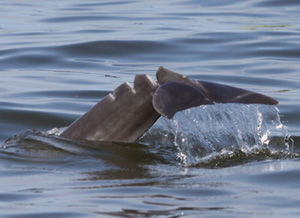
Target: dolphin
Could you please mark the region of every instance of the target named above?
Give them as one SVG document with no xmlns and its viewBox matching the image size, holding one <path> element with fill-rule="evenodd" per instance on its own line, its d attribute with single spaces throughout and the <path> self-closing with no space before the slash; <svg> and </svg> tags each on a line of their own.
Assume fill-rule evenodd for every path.
<svg viewBox="0 0 300 218">
<path fill-rule="evenodd" d="M 124 142 L 134 142 L 150 128 L 160 116 L 160 114 L 156 112 L 152 105 L 152 98 L 159 84 L 148 75 L 136 75 L 133 87 L 127 82 L 122 84 L 111 93 L 106 96 L 86 113 L 75 121 L 60 134 L 61 137 L 67 138 L 78 141 L 82 141 L 86 140 L 91 141 L 101 141 Z"/>
<path fill-rule="evenodd" d="M 156 91 L 153 98 L 153 105 L 156 111 L 165 117 L 172 118 L 176 112 L 192 107 L 206 104 L 223 103 L 232 103 L 255 104 L 259 104 L 274 105 L 278 104 L 278 101 L 268 96 L 243 89 L 221 84 L 211 82 L 196 80 L 192 80 L 185 76 L 162 67 L 160 67 L 156 73 L 157 79 L 160 85 Z"/>
<path fill-rule="evenodd" d="M 134 80 L 133 87 L 127 82 L 122 84 L 111 93 L 106 96 L 86 113 L 75 121 L 62 132 L 60 136 L 69 139 L 79 141 L 100 141 L 123 142 L 134 142 L 146 132 L 156 121 L 161 115 L 171 119 L 175 113 L 189 108 L 204 105 L 218 103 L 229 103 L 260 104 L 275 105 L 279 102 L 268 96 L 243 89 L 206 81 L 192 80 L 181 74 L 169 70 L 160 66 L 156 73 L 157 82 L 148 75 L 136 75 Z"/>
</svg>

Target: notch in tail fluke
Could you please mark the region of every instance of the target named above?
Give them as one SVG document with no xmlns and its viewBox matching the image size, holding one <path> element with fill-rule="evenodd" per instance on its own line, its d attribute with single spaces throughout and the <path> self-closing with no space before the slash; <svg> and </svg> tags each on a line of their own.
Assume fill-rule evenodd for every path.
<svg viewBox="0 0 300 218">
<path fill-rule="evenodd" d="M 124 83 L 115 89 L 113 93 L 109 94 L 82 116 L 63 131 L 60 136 L 66 138 L 79 141 L 105 141 L 128 142 L 134 142 L 150 128 L 161 115 L 172 118 L 176 112 L 201 105 L 217 103 L 233 103 L 256 104 L 266 104 L 273 105 L 278 103 L 275 99 L 261 94 L 242 89 L 210 82 L 191 80 L 185 76 L 160 67 L 156 74 L 158 83 L 147 75 L 136 75 L 133 88 L 129 83 Z"/>
</svg>

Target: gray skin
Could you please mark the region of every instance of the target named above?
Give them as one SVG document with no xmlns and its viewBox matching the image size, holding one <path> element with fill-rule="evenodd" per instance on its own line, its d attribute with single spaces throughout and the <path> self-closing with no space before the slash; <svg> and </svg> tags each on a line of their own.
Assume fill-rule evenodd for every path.
<svg viewBox="0 0 300 218">
<path fill-rule="evenodd" d="M 153 96 L 153 105 L 156 111 L 165 117 L 172 118 L 176 112 L 189 108 L 198 106 L 200 105 L 218 103 L 232 103 L 255 104 L 277 105 L 278 101 L 268 96 L 247 90 L 211 82 L 192 80 L 180 74 L 173 72 L 162 67 L 160 67 L 156 73 L 159 84 L 161 84 Z"/>
<path fill-rule="evenodd" d="M 257 93 L 238 88 L 228 86 L 209 82 L 191 80 L 185 76 L 160 67 L 156 73 L 158 83 L 147 75 L 136 75 L 133 89 L 128 83 L 124 83 L 115 89 L 113 94 L 109 94 L 82 116 L 63 131 L 60 136 L 69 139 L 79 141 L 101 141 L 124 142 L 134 142 L 150 128 L 161 115 L 170 118 L 172 118 L 176 112 L 189 108 L 205 104 L 222 103 L 266 104 L 273 105 L 279 102 L 270 97 Z"/>
<path fill-rule="evenodd" d="M 150 76 L 144 75 L 136 75 L 134 82 L 134 87 L 132 88 L 128 82 L 124 83 L 115 89 L 113 94 L 109 94 L 93 107 L 85 114 L 77 120 L 72 123 L 66 130 L 62 132 L 60 136 L 66 138 L 78 141 L 83 141 L 87 140 L 92 141 L 103 141 L 126 142 L 134 142 L 151 127 L 160 116 L 154 109 L 152 105 L 152 97 L 158 86 L 157 82 L 153 80 Z"/>
</svg>

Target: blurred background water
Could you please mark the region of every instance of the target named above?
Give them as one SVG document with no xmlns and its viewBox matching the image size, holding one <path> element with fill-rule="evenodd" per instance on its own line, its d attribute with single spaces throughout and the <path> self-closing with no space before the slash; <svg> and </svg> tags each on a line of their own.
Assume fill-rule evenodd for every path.
<svg viewBox="0 0 300 218">
<path fill-rule="evenodd" d="M 169 217 L 192 216 L 229 217 L 282 216 L 299 217 L 300 143 L 300 91 L 300 78 L 299 74 L 300 46 L 299 1 L 265 0 L 222 1 L 218 0 L 152 1 L 81 1 L 77 0 L 53 1 L 4 1 L 0 1 L 0 146 L 0 209 L 1 217 L 81 217 L 108 216 L 135 217 Z M 177 114 L 173 120 L 161 119 L 136 143 L 129 144 L 88 142 L 83 144 L 64 140 L 58 137 L 58 133 L 121 83 L 132 80 L 136 74 L 149 74 L 153 76 L 160 65 L 193 78 L 223 83 L 259 92 L 271 96 L 281 102 L 276 106 L 221 104 L 191 109 Z"/>
</svg>

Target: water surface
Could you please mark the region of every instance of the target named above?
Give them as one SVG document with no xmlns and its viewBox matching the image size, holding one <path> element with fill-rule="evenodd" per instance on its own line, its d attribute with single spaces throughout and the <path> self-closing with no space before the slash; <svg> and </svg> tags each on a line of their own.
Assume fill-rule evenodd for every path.
<svg viewBox="0 0 300 218">
<path fill-rule="evenodd" d="M 0 185 L 0 209 L 2 217 L 93 217 L 97 216 L 146 217 L 171 217 L 190 216 L 229 217 L 282 216 L 299 217 L 300 141 L 300 91 L 299 65 L 300 53 L 300 30 L 299 17 L 300 3 L 296 1 L 270 0 L 218 1 L 196 1 L 192 0 L 167 2 L 147 1 L 89 1 L 68 0 L 47 2 L 41 1 L 0 1 L 0 82 Z M 126 81 L 132 82 L 136 74 L 147 74 L 153 76 L 160 65 L 193 78 L 223 83 L 263 93 L 280 101 L 278 106 L 219 104 L 191 109 L 177 114 L 173 120 L 161 119 L 136 143 L 129 144 L 90 142 L 82 143 L 65 140 L 57 136 L 62 130 L 120 84 Z"/>
</svg>

